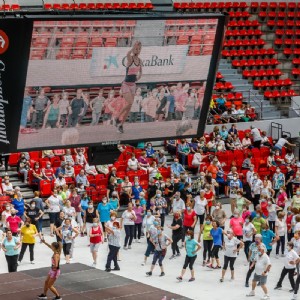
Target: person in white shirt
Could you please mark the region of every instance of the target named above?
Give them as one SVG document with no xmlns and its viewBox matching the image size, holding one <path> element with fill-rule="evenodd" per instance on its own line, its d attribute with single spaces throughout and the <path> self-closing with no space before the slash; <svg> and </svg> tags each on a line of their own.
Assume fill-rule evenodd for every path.
<svg viewBox="0 0 300 300">
<path fill-rule="evenodd" d="M 197 220 L 199 217 L 200 225 L 200 232 L 202 232 L 205 217 L 205 213 L 208 212 L 207 203 L 208 205 L 208 203 L 205 197 L 205 190 L 200 190 L 200 194 L 195 197 L 194 202 L 194 210 L 197 216 Z"/>
<path fill-rule="evenodd" d="M 253 126 L 250 126 L 251 130 L 251 134 L 253 139 L 253 146 L 257 148 L 260 148 L 262 139 L 261 135 L 258 129 Z"/>
<path fill-rule="evenodd" d="M 252 179 L 250 185 L 251 189 L 252 197 L 253 206 L 256 207 L 259 203 L 261 191 L 263 187 L 263 183 L 261 179 L 259 177 L 258 173 L 254 173 L 252 177 Z"/>
<path fill-rule="evenodd" d="M 66 181 L 63 175 L 64 174 L 60 172 L 58 175 L 59 176 L 55 179 L 54 184 L 55 187 L 62 186 L 62 187 L 66 185 Z"/>
<path fill-rule="evenodd" d="M 222 276 L 220 280 L 220 282 L 224 282 L 224 277 L 229 264 L 230 265 L 231 275 L 231 280 L 234 280 L 234 264 L 237 257 L 238 252 L 238 248 L 241 249 L 244 245 L 242 241 L 241 241 L 236 237 L 234 237 L 233 232 L 230 228 L 227 232 L 223 231 L 224 237 L 223 245 L 224 253 L 224 263 L 222 271 Z"/>
<path fill-rule="evenodd" d="M 285 246 L 285 239 L 286 225 L 284 220 L 283 219 L 285 215 L 285 213 L 283 212 L 279 212 L 278 214 L 278 218 L 275 223 L 275 232 L 279 239 L 277 242 L 276 249 L 276 258 L 280 257 L 279 256 L 279 252 L 280 248 L 281 245 L 281 249 L 282 257 L 284 256 Z"/>
<path fill-rule="evenodd" d="M 131 155 L 133 156 L 129 159 L 128 160 L 127 164 L 128 168 L 128 170 L 132 170 L 135 171 L 139 169 L 139 163 L 134 154 Z"/>
<path fill-rule="evenodd" d="M 274 146 L 273 149 L 273 151 L 279 150 L 281 154 L 282 149 L 285 145 L 286 144 L 291 147 L 295 147 L 297 145 L 288 142 L 286 139 L 288 137 L 285 135 L 283 135 L 277 142 Z"/>
<path fill-rule="evenodd" d="M 172 207 L 172 209 L 173 213 L 178 212 L 183 213 L 183 212 L 185 209 L 185 205 L 184 201 L 180 198 L 180 192 L 176 192 L 173 198 Z"/>
<path fill-rule="evenodd" d="M 251 292 L 246 296 L 248 297 L 255 296 L 255 289 L 257 285 L 257 282 L 259 282 L 262 289 L 263 289 L 264 295 L 261 299 L 264 300 L 268 300 L 270 299 L 266 285 L 267 281 L 267 274 L 269 273 L 271 266 L 270 260 L 268 256 L 265 252 L 265 248 L 261 246 L 258 249 L 258 254 L 257 258 L 253 262 L 251 267 L 252 269 L 255 264 L 255 272 L 254 277 L 252 281 L 252 288 Z"/>
<path fill-rule="evenodd" d="M 293 242 L 288 242 L 287 245 L 288 251 L 284 259 L 284 267 L 281 273 L 280 278 L 275 288 L 276 289 L 281 289 L 282 287 L 282 283 L 284 279 L 287 274 L 289 275 L 289 280 L 292 288 L 290 292 L 294 291 L 295 287 L 294 273 L 296 264 L 299 262 L 299 257 L 295 250 L 294 251 L 294 246 Z"/>
</svg>

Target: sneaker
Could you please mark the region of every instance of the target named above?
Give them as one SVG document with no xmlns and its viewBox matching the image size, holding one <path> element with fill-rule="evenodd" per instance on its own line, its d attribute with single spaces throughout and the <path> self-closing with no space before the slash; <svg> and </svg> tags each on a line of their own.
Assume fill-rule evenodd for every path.
<svg viewBox="0 0 300 300">
<path fill-rule="evenodd" d="M 296 300 L 297 298 L 297 294 L 293 294 L 292 299 L 290 300 Z"/>
<path fill-rule="evenodd" d="M 40 294 L 40 296 L 39 294 L 37 298 L 39 299 L 43 299 L 44 300 L 48 299 L 46 295 L 42 294 Z"/>
<path fill-rule="evenodd" d="M 247 281 L 245 284 L 245 287 L 249 287 L 249 283 Z"/>
<path fill-rule="evenodd" d="M 251 290 L 249 294 L 245 295 L 248 297 L 256 296 L 255 295 L 255 291 Z"/>
<path fill-rule="evenodd" d="M 21 261 L 18 261 L 17 264 L 19 267 L 21 265 Z"/>
<path fill-rule="evenodd" d="M 181 253 L 177 253 L 176 256 L 179 257 L 181 256 Z"/>
<path fill-rule="evenodd" d="M 105 270 L 106 272 L 110 272 L 111 270 L 111 268 L 106 268 Z"/>
<path fill-rule="evenodd" d="M 84 233 L 82 231 L 80 235 L 82 237 L 84 237 Z"/>
<path fill-rule="evenodd" d="M 141 265 L 144 266 L 147 264 L 144 262 L 142 262 Z"/>
<path fill-rule="evenodd" d="M 96 263 L 94 261 L 91 265 L 91 267 L 96 268 Z"/>
<path fill-rule="evenodd" d="M 53 300 L 62 300 L 61 296 L 57 296 L 53 298 L 51 299 Z"/>
<path fill-rule="evenodd" d="M 221 269 L 222 267 L 217 265 L 216 267 L 217 269 Z"/>
<path fill-rule="evenodd" d="M 120 267 L 116 267 L 112 270 L 116 271 L 120 271 Z"/>
<path fill-rule="evenodd" d="M 32 264 L 35 264 L 35 262 L 33 261 L 29 262 Z"/>
<path fill-rule="evenodd" d="M 262 297 L 261 296 L 261 300 L 269 300 L 270 298 L 270 296 L 266 294 Z"/>
<path fill-rule="evenodd" d="M 215 268 L 211 265 L 213 264 L 208 264 L 207 267 L 212 269 Z"/>
<path fill-rule="evenodd" d="M 221 277 L 220 282 L 224 282 L 224 279 L 222 278 Z"/>
<path fill-rule="evenodd" d="M 183 280 L 181 276 L 178 276 L 176 279 L 181 282 Z"/>
<path fill-rule="evenodd" d="M 235 280 L 234 279 L 232 276 L 229 281 L 231 282 Z"/>
<path fill-rule="evenodd" d="M 295 289 L 290 289 L 289 291 L 291 294 L 294 290 Z"/>
<path fill-rule="evenodd" d="M 126 246 L 123 247 L 124 250 L 128 250 L 128 247 Z"/>
<path fill-rule="evenodd" d="M 131 246 L 128 246 L 128 249 L 132 249 Z"/>
<path fill-rule="evenodd" d="M 276 259 L 279 259 L 279 254 L 276 254 Z"/>
<path fill-rule="evenodd" d="M 194 279 L 193 277 L 189 279 L 188 282 L 192 282 L 195 281 L 195 277 Z"/>
<path fill-rule="evenodd" d="M 139 240 L 138 238 L 137 243 L 141 243 L 140 238 Z"/>
<path fill-rule="evenodd" d="M 278 285 L 273 289 L 278 290 L 276 289 L 281 289 L 283 287 Z"/>
<path fill-rule="evenodd" d="M 161 273 L 159 276 L 162 277 L 166 275 L 164 274 L 166 273 L 162 272 Z"/>
<path fill-rule="evenodd" d="M 107 242 L 107 238 L 104 238 L 104 242 Z"/>
<path fill-rule="evenodd" d="M 285 257 L 285 254 L 281 254 L 281 257 Z"/>
<path fill-rule="evenodd" d="M 205 266 L 206 264 L 205 260 L 204 262 L 203 260 L 202 266 Z"/>
<path fill-rule="evenodd" d="M 148 276 L 152 276 L 152 272 L 150 271 L 151 272 L 146 272 L 147 277 Z"/>
<path fill-rule="evenodd" d="M 177 256 L 173 254 L 169 259 L 173 259 Z"/>
</svg>

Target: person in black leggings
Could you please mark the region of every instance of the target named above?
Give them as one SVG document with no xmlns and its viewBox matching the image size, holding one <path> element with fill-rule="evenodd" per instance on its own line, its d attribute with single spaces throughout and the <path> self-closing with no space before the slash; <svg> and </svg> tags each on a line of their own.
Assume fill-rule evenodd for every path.
<svg viewBox="0 0 300 300">
<path fill-rule="evenodd" d="M 181 274 L 177 279 L 181 282 L 186 271 L 186 268 L 189 267 L 191 273 L 191 277 L 188 282 L 190 282 L 195 280 L 195 276 L 193 266 L 195 261 L 197 257 L 197 253 L 201 248 L 200 244 L 194 239 L 194 232 L 190 230 L 189 229 L 186 233 L 185 242 L 186 256 L 183 268 L 181 272 Z"/>
<path fill-rule="evenodd" d="M 172 229 L 172 251 L 173 253 L 171 257 L 169 258 L 172 259 L 176 257 L 176 256 L 180 256 L 180 251 L 178 246 L 178 242 L 181 240 L 182 236 L 183 223 L 181 217 L 180 212 L 175 212 L 172 224 L 167 227 L 171 229 Z"/>
<path fill-rule="evenodd" d="M 209 264 L 212 256 L 213 239 L 212 238 L 210 235 L 210 231 L 212 228 L 211 222 L 213 220 L 211 216 L 207 215 L 205 219 L 205 222 L 201 233 L 199 233 L 198 243 L 199 241 L 200 243 L 200 237 L 202 234 L 203 238 L 203 264 L 201 265 L 205 266 L 206 263 Z M 206 260 L 206 258 L 208 258 L 207 261 Z"/>
<path fill-rule="evenodd" d="M 244 246 L 243 242 L 236 237 L 233 236 L 233 234 L 232 230 L 227 230 L 227 232 L 223 231 L 224 236 L 225 235 L 223 244 L 224 252 L 225 250 L 224 257 L 224 263 L 222 271 L 222 276 L 220 280 L 220 282 L 224 282 L 224 277 L 229 264 L 230 265 L 231 275 L 231 280 L 234 280 L 234 264 L 237 257 L 237 254 L 239 250 Z"/>
<path fill-rule="evenodd" d="M 294 246 L 293 242 L 288 242 L 287 245 L 288 248 L 288 252 L 285 258 L 285 261 L 283 270 L 282 270 L 280 278 L 275 288 L 275 289 L 279 289 L 282 287 L 282 283 L 284 279 L 287 274 L 291 285 L 292 290 L 289 291 L 294 291 L 295 289 L 295 283 L 294 276 L 296 263 L 300 261 L 298 254 L 293 250 Z M 298 282 L 298 286 L 299 288 L 299 284 Z"/>
</svg>

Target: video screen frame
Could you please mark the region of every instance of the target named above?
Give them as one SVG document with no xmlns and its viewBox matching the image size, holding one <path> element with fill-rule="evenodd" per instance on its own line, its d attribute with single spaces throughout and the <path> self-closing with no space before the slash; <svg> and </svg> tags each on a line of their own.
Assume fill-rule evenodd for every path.
<svg viewBox="0 0 300 300">
<path fill-rule="evenodd" d="M 226 16 L 219 14 L 188 14 L 184 15 L 167 13 L 156 16 L 144 14 L 132 15 L 118 15 L 96 16 L 74 16 L 73 18 L 61 16 L 57 17 L 43 16 L 40 17 L 34 16 L 28 18 L 32 23 L 36 21 L 66 21 L 77 20 L 81 21 L 85 20 L 89 21 L 102 20 L 102 21 L 109 20 L 167 20 L 190 19 L 218 19 L 217 26 L 211 59 L 207 77 L 205 95 L 204 93 L 202 108 L 200 112 L 200 120 L 198 123 L 197 133 L 189 136 L 185 135 L 167 136 L 155 138 L 144 138 L 144 140 L 151 141 L 155 140 L 174 139 L 201 136 L 203 135 L 208 114 L 209 106 L 212 95 L 218 61 L 220 55 L 222 42 L 224 34 L 224 29 L 226 21 Z M 100 144 L 105 144 L 132 143 L 140 141 L 141 137 L 139 139 L 103 141 L 88 144 L 90 146 L 96 146 Z M 87 144 L 78 143 L 79 144 L 53 145 L 45 148 L 67 148 L 71 146 L 87 146 Z M 32 148 L 20 148 L 15 150 L 21 151 L 32 150 L 32 149 L 37 150 L 44 149 L 45 146 L 40 147 L 37 145 L 33 145 Z M 17 139 L 18 141 L 19 135 Z"/>
</svg>

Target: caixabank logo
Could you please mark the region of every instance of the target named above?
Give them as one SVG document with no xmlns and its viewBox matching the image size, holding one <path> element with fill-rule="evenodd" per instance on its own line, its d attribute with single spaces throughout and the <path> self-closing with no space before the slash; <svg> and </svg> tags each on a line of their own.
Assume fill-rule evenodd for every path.
<svg viewBox="0 0 300 300">
<path fill-rule="evenodd" d="M 0 55 L 4 54 L 7 50 L 9 46 L 9 39 L 6 33 L 2 30 L 0 30 Z"/>
</svg>

